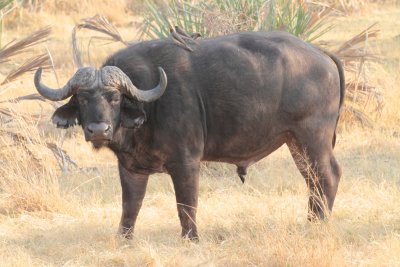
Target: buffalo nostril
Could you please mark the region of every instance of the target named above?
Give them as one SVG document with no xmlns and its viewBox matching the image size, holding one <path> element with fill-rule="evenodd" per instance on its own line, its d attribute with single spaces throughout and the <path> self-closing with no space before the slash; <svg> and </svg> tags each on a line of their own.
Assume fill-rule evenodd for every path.
<svg viewBox="0 0 400 267">
<path fill-rule="evenodd" d="M 103 122 L 99 122 L 101 123 L 90 123 L 87 127 L 87 132 L 93 137 L 97 137 L 104 136 L 110 132 L 111 130 L 111 125 Z"/>
</svg>

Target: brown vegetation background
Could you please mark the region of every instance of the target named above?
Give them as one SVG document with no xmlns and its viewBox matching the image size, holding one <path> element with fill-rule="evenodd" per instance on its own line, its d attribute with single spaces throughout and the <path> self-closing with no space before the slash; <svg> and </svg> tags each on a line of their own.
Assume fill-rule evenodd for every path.
<svg viewBox="0 0 400 267">
<path fill-rule="evenodd" d="M 51 103 L 39 101 L 8 101 L 35 92 L 32 72 L 0 88 L 0 266 L 400 266 L 400 7 L 398 1 L 327 0 L 322 2 L 340 11 L 331 19 L 336 26 L 320 40 L 340 45 L 375 22 L 380 30 L 379 37 L 368 40 L 367 49 L 379 59 L 366 73 L 369 80 L 379 88 L 385 104 L 378 113 L 366 103 L 365 111 L 371 120 L 370 126 L 341 120 L 335 153 L 344 171 L 330 222 L 312 225 L 306 221 L 307 203 L 307 191 L 306 184 L 297 170 L 285 146 L 250 168 L 246 183 L 242 185 L 232 166 L 225 164 L 207 164 L 202 167 L 198 219 L 201 242 L 197 245 L 181 240 L 173 187 L 168 175 L 158 174 L 152 176 L 137 223 L 135 238 L 131 241 L 122 240 L 115 236 L 121 211 L 121 194 L 115 156 L 105 150 L 96 153 L 85 141 L 79 128 L 60 130 L 51 125 L 50 118 L 55 107 Z M 54 69 L 46 72 L 43 79 L 51 86 L 62 86 L 75 71 L 71 49 L 71 33 L 74 25 L 82 19 L 102 13 L 116 26 L 125 40 L 136 40 L 144 8 L 142 1 L 126 0 L 41 0 L 27 0 L 22 7 L 18 5 L 3 18 L 2 46 L 13 39 L 20 39 L 45 26 L 51 25 L 52 33 L 50 39 L 32 49 L 31 54 L 50 53 Z M 97 66 L 110 54 L 124 45 L 93 39 L 88 56 L 88 42 L 95 33 L 81 30 L 78 34 L 86 62 Z M 28 54 L 22 54 L 14 60 L 0 64 L 0 82 L 14 66 L 16 61 L 25 59 Z"/>
</svg>

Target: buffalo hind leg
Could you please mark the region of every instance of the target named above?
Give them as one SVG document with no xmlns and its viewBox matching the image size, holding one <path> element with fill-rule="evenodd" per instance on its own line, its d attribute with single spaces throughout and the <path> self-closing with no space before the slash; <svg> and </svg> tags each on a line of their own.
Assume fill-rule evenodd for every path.
<svg viewBox="0 0 400 267">
<path fill-rule="evenodd" d="M 341 174 L 341 170 L 333 154 L 332 142 L 332 138 L 319 138 L 311 135 L 302 138 L 292 137 L 288 143 L 288 147 L 297 166 L 307 183 L 310 193 L 308 206 L 309 208 L 309 212 L 308 219 L 311 221 L 318 219 L 323 220 L 328 217 L 332 210 Z M 317 136 L 324 137 L 324 135 L 315 135 Z"/>
<path fill-rule="evenodd" d="M 133 173 L 124 168 L 120 163 L 119 165 L 119 171 L 121 183 L 122 191 L 122 214 L 118 233 L 122 236 L 126 238 L 132 238 L 135 223 L 144 198 L 148 180 L 148 175 Z"/>
<path fill-rule="evenodd" d="M 199 162 L 192 163 L 172 164 L 167 166 L 168 171 L 171 176 L 173 183 L 175 191 L 178 213 L 182 229 L 181 236 L 196 242 L 198 241 L 198 236 L 196 222 L 196 215 L 198 200 L 199 171 Z"/>
</svg>

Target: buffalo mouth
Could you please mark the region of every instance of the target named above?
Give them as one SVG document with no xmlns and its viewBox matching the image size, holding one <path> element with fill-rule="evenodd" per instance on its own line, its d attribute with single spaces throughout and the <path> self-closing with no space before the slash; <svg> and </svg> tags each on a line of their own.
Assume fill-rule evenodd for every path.
<svg viewBox="0 0 400 267">
<path fill-rule="evenodd" d="M 92 144 L 95 149 L 98 149 L 105 146 L 109 145 L 109 144 L 111 141 L 111 139 L 91 139 L 93 140 L 89 140 Z"/>
</svg>

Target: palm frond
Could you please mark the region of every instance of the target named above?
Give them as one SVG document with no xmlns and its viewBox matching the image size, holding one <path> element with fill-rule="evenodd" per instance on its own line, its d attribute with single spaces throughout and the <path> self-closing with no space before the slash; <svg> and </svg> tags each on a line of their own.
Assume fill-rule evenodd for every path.
<svg viewBox="0 0 400 267">
<path fill-rule="evenodd" d="M 2 107 L 0 107 L 0 119 L 2 119 L 2 117 L 5 117 L 12 120 L 12 118 L 16 118 L 14 117 L 16 116 L 14 112 L 10 111 L 10 109 Z M 33 120 L 31 119 L 36 117 L 32 115 L 29 115 L 31 116 L 20 114 L 19 114 L 18 117 L 21 118 L 26 121 L 31 120 Z M 1 133 L 1 128 L 0 131 Z"/>
<path fill-rule="evenodd" d="M 344 54 L 346 54 L 347 50 L 353 49 L 355 46 L 366 41 L 369 38 L 373 38 L 377 37 L 379 33 L 379 29 L 372 29 L 379 23 L 374 23 L 366 29 L 361 32 L 344 43 L 334 52 L 339 55 Z"/>
<path fill-rule="evenodd" d="M 60 106 L 56 102 L 50 101 L 45 98 L 42 96 L 36 93 L 32 93 L 34 94 L 30 94 L 9 99 L 1 101 L 0 100 L 0 104 L 3 103 L 16 103 L 27 100 L 41 101 L 47 103 L 51 105 L 55 108 L 57 108 Z"/>
<path fill-rule="evenodd" d="M 77 27 L 74 27 L 72 33 L 72 49 L 73 59 L 75 64 L 77 68 L 82 68 L 83 66 L 83 64 L 81 54 L 77 44 L 76 33 Z"/>
<path fill-rule="evenodd" d="M 122 37 L 118 31 L 107 19 L 107 18 L 102 15 L 97 14 L 94 17 L 81 19 L 82 22 L 75 26 L 72 32 L 72 40 L 73 56 L 75 64 L 79 67 L 83 66 L 81 55 L 77 44 L 77 40 L 76 36 L 77 30 L 83 29 L 87 29 L 99 32 L 111 37 L 107 39 L 115 42 L 120 42 L 127 46 L 128 44 Z"/>
<path fill-rule="evenodd" d="M 47 26 L 43 28 L 24 38 L 18 41 L 13 40 L 0 49 L 0 64 L 9 61 L 11 57 L 27 52 L 29 48 L 30 48 L 46 41 L 49 36 L 51 32 L 51 26 Z"/>
<path fill-rule="evenodd" d="M 146 0 L 146 4 L 147 10 L 144 16 L 144 21 L 141 27 L 141 33 L 139 38 L 142 39 L 148 37 L 152 39 L 161 38 L 167 38 L 170 34 L 169 29 L 176 25 L 185 30 L 186 32 L 191 33 L 197 32 L 204 36 L 209 36 L 207 27 L 204 22 L 204 10 L 209 8 L 208 7 L 203 0 L 198 3 L 187 0 L 172 0 L 161 10 L 153 0 Z"/>
<path fill-rule="evenodd" d="M 42 69 L 49 69 L 52 67 L 49 63 L 49 54 L 45 53 L 38 56 L 29 59 L 19 67 L 16 69 L 10 72 L 0 85 L 4 85 L 5 84 L 13 81 L 20 76 L 26 73 L 31 72 L 35 70 L 40 67 L 42 67 Z"/>
</svg>

